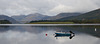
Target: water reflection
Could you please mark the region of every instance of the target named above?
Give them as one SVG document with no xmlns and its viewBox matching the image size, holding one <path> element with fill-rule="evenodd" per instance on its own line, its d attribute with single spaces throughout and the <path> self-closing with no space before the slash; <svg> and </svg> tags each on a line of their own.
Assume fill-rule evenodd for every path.
<svg viewBox="0 0 100 44">
<path fill-rule="evenodd" d="M 14 28 L 15 27 L 5 26 L 0 26 L 0 32 L 5 32 L 10 30 Z"/>
<path fill-rule="evenodd" d="M 100 39 L 99 36 L 100 38 L 99 32 L 100 34 L 99 30 L 100 28 L 96 28 L 97 30 L 95 33 L 95 29 L 94 31 L 95 27 L 89 26 L 91 27 L 87 27 L 75 26 L 64 26 L 60 27 L 62 26 L 56 27 L 38 27 L 24 26 L 20 26 L 22 27 L 18 26 L 14 27 L 15 26 L 12 26 L 8 27 L 0 27 L 0 44 L 99 44 L 100 43 Z M 56 38 L 52 35 L 58 31 L 62 31 L 66 32 L 70 31 L 70 30 L 75 33 L 75 38 L 74 36 L 72 40 L 71 38 L 71 40 L 66 37 L 61 38 L 63 37 L 61 37 L 58 39 L 54 39 Z M 49 35 L 45 36 L 46 32 L 48 34 Z M 5 31 L 2 31 L 3 30 Z"/>
</svg>

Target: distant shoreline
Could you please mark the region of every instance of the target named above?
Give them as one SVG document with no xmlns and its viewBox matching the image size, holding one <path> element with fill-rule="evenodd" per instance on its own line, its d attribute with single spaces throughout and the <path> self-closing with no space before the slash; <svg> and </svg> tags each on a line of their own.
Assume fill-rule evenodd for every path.
<svg viewBox="0 0 100 44">
<path fill-rule="evenodd" d="M 100 26 L 100 24 L 0 24 L 0 26 L 66 26 L 69 25 L 67 26 L 72 25 L 96 25 Z"/>
</svg>

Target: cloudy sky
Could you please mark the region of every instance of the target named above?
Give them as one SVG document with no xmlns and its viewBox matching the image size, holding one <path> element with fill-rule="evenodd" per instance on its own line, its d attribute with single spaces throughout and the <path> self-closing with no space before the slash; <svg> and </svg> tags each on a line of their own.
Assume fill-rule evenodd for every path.
<svg viewBox="0 0 100 44">
<path fill-rule="evenodd" d="M 16 15 L 26 15 L 32 13 L 40 13 L 45 15 L 49 15 L 52 16 L 62 12 L 82 12 L 82 13 L 97 9 L 100 7 L 100 0 L 0 0 L 0 14 L 4 14 L 9 16 Z"/>
</svg>

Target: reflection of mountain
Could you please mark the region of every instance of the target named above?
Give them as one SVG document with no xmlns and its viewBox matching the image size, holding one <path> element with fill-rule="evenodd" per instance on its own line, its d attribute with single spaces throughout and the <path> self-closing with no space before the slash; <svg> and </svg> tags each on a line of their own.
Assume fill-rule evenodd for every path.
<svg viewBox="0 0 100 44">
<path fill-rule="evenodd" d="M 60 26 L 56 27 L 37 27 L 27 26 L 23 26 L 19 27 L 21 26 L 15 26 L 17 27 L 12 28 L 14 27 L 0 27 L 0 32 L 3 32 L 11 30 L 14 31 L 26 32 L 35 33 L 33 34 L 38 34 L 49 31 L 55 31 L 53 32 L 57 31 L 61 31 L 64 32 L 62 31 L 66 32 L 70 31 L 70 30 L 74 32 L 76 34 L 85 33 L 93 36 L 100 37 L 100 33 L 99 35 L 100 31 L 100 30 L 99 26 L 94 26 L 96 27 L 92 26 L 62 26 L 58 27 Z M 97 28 L 97 29 L 96 33 L 95 30 L 93 29 Z"/>
<path fill-rule="evenodd" d="M 99 31 L 100 28 L 97 27 L 97 29 L 96 33 L 94 29 L 96 28 L 93 26 L 65 26 L 63 27 L 26 27 L 26 31 L 36 33 L 40 33 L 52 30 L 53 31 L 62 31 L 67 32 L 71 30 L 72 31 L 76 33 L 77 34 L 81 33 L 85 33 L 98 37 L 100 37 L 99 32 L 100 34 L 100 29 Z M 27 31 L 27 29 L 28 29 L 28 30 Z M 77 33 L 78 32 L 80 33 Z"/>
<path fill-rule="evenodd" d="M 11 30 L 15 31 L 26 32 L 28 32 L 38 34 L 42 33 L 43 32 L 50 31 L 48 30 L 53 30 L 55 28 L 49 27 L 37 27 L 25 26 L 26 27 L 23 26 L 21 27 L 16 27 L 13 29 Z"/>
<path fill-rule="evenodd" d="M 5 32 L 13 29 L 15 27 L 5 26 L 0 26 L 0 32 Z"/>
<path fill-rule="evenodd" d="M 10 30 L 10 31 L 0 33 L 0 43 L 3 44 L 12 44 L 16 43 L 21 44 L 67 44 L 65 43 L 72 44 L 78 44 L 76 43 L 83 44 L 99 44 L 100 42 L 99 43 L 100 39 L 89 35 L 82 33 L 78 33 L 80 34 L 76 33 L 76 31 L 72 30 L 75 28 L 73 27 L 68 26 L 62 27 L 27 27 L 29 26 L 23 27 L 24 26 L 21 27 L 19 26 L 15 28 Z M 53 31 L 59 30 L 57 31 L 63 30 L 64 31 L 68 31 L 70 29 L 74 32 L 75 32 L 76 36 L 71 40 L 70 40 L 66 37 L 62 37 L 57 39 L 53 36 L 54 32 Z M 45 36 L 45 33 L 49 34 L 47 35 L 49 36 Z M 77 28 L 78 30 L 78 27 L 74 27 Z"/>
<path fill-rule="evenodd" d="M 98 28 L 98 26 L 95 26 L 95 27 L 94 26 L 66 26 L 66 27 L 58 27 L 58 29 L 63 29 L 58 31 L 62 31 L 63 30 L 63 31 L 66 31 L 67 30 L 68 31 L 68 30 L 76 31 L 81 33 L 86 33 L 87 34 L 93 35 L 93 36 L 100 37 L 100 34 L 99 33 L 100 33 L 100 28 Z M 95 31 L 95 28 L 97 27 L 97 31 Z M 77 33 L 78 35 L 79 33 Z M 100 26 L 99 26 L 100 27 Z"/>
</svg>

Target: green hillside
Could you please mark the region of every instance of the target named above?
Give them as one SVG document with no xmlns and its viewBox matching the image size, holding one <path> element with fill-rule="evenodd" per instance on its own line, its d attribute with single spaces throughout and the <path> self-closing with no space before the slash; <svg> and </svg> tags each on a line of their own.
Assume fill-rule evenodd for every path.
<svg viewBox="0 0 100 44">
<path fill-rule="evenodd" d="M 0 24 L 12 24 L 10 21 L 6 20 L 0 20 Z"/>
<path fill-rule="evenodd" d="M 98 10 L 91 11 L 80 15 L 76 16 L 67 17 L 59 19 L 60 20 L 100 20 L 100 9 L 96 9 Z"/>
</svg>

